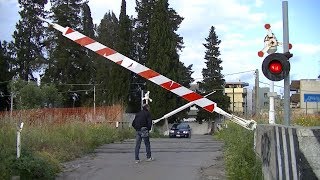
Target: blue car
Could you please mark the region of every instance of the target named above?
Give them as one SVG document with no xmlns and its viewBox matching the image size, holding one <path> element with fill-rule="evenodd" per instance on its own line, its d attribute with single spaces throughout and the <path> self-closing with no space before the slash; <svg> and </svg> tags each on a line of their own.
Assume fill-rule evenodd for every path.
<svg viewBox="0 0 320 180">
<path fill-rule="evenodd" d="M 174 123 L 169 132 L 169 137 L 171 138 L 176 137 L 180 137 L 191 138 L 191 129 L 189 125 L 190 124 L 184 123 Z"/>
</svg>

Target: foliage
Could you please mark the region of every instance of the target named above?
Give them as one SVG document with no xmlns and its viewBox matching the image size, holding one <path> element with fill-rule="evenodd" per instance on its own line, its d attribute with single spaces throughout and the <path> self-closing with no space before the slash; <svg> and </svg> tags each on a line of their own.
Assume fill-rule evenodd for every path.
<svg viewBox="0 0 320 180">
<path fill-rule="evenodd" d="M 127 105 L 129 94 L 129 89 L 131 81 L 131 72 L 121 66 L 114 64 L 113 65 L 111 69 L 111 77 L 109 81 L 110 85 L 109 89 L 110 91 L 109 95 L 109 99 L 112 99 L 113 103 L 117 103 L 121 102 L 124 103 L 126 107 Z M 132 58 L 133 50 L 131 21 L 126 13 L 126 1 L 122 0 L 121 9 L 119 20 L 118 33 L 118 38 L 115 44 L 116 46 L 116 51 L 130 58 Z"/>
<path fill-rule="evenodd" d="M 185 75 L 186 69 L 181 69 L 181 64 L 180 64 L 178 51 L 181 50 L 183 42 L 181 37 L 175 32 L 178 28 L 183 19 L 172 9 L 170 8 L 167 0 L 160 0 L 155 2 L 152 11 L 149 27 L 149 45 L 147 61 L 147 66 L 154 70 L 179 83 L 187 77 L 180 77 L 181 74 Z M 151 93 L 150 97 L 153 99 L 151 110 L 154 118 L 158 118 L 167 113 L 171 111 L 183 103 L 179 104 L 178 97 L 174 95 L 174 94 L 155 85 L 148 81 L 147 85 L 148 89 Z M 155 106 L 158 109 L 155 112 Z"/>
<path fill-rule="evenodd" d="M 43 85 L 42 87 L 38 86 L 35 82 L 27 82 L 20 79 L 19 79 L 12 81 L 9 83 L 9 87 L 14 95 L 15 99 L 14 105 L 16 106 L 16 109 L 28 109 L 44 107 L 57 107 L 61 104 L 62 100 L 62 96 L 58 92 L 57 88 L 53 85 Z"/>
<path fill-rule="evenodd" d="M 60 163 L 79 157 L 85 153 L 92 152 L 97 147 L 103 144 L 122 140 L 135 137 L 132 129 L 114 129 L 109 127 L 108 124 L 97 124 L 83 123 L 76 119 L 70 119 L 67 124 L 55 125 L 43 124 L 40 126 L 31 126 L 25 125 L 21 132 L 22 136 L 22 148 L 21 157 L 17 160 L 15 156 L 15 140 L 16 136 L 15 123 L 8 118 L 0 119 L 0 179 L 9 179 L 10 176 L 15 175 L 20 175 L 22 179 L 54 179 L 55 175 L 61 170 Z"/>
<path fill-rule="evenodd" d="M 43 95 L 43 101 L 42 99 L 43 105 L 44 107 L 48 107 L 50 108 L 57 107 L 61 107 L 62 102 L 63 98 L 61 94 L 62 93 L 59 93 L 57 88 L 52 84 L 46 85 L 46 84 L 41 86 L 41 92 Z"/>
<path fill-rule="evenodd" d="M 12 165 L 13 175 L 17 176 L 17 175 L 21 177 L 21 179 L 54 179 L 56 173 L 60 172 L 60 167 L 59 162 L 51 158 L 49 154 L 45 153 L 37 152 L 33 153 L 31 152 L 26 151 L 22 152 L 23 156 L 22 156 L 18 159 L 14 159 L 12 163 Z"/>
<path fill-rule="evenodd" d="M 12 77 L 12 74 L 9 67 L 10 63 L 12 63 L 12 59 L 9 53 L 7 48 L 8 45 L 6 41 L 2 42 L 0 40 L 0 111 L 9 109 L 10 106 L 9 101 L 9 93 L 10 95 L 8 88 L 7 89 L 8 84 Z"/>
<path fill-rule="evenodd" d="M 214 27 L 212 25 L 209 32 L 209 36 L 205 39 L 206 41 L 204 45 L 206 49 L 205 55 L 204 60 L 205 58 L 206 67 L 202 69 L 202 74 L 204 79 L 198 83 L 199 85 L 200 93 L 207 94 L 215 90 L 215 93 L 207 97 L 218 104 L 220 108 L 224 109 L 228 109 L 230 102 L 230 100 L 227 95 L 224 95 L 223 92 L 225 81 L 221 73 L 222 69 L 223 69 L 221 65 L 222 61 L 219 57 L 220 55 L 219 46 L 221 42 L 216 34 Z M 202 121 L 203 119 L 208 120 L 214 120 L 218 114 L 214 113 L 210 113 L 202 109 L 197 113 L 197 120 Z"/>
<path fill-rule="evenodd" d="M 55 85 L 62 84 L 91 84 L 93 77 L 93 61 L 88 54 L 88 50 L 82 47 L 66 38 L 58 31 L 51 28 L 48 33 L 49 39 L 48 58 L 48 62 L 42 81 L 46 83 L 54 83 Z M 51 0 L 52 21 L 62 26 L 72 27 L 74 29 L 81 32 L 84 27 L 90 26 L 89 10 L 82 11 L 84 6 L 82 0 L 73 0 L 67 1 Z M 68 107 L 75 106 L 80 106 L 87 103 L 88 99 L 92 99 L 91 97 L 86 95 L 84 91 L 78 91 L 79 89 L 86 90 L 87 86 L 68 86 L 57 86 L 60 92 L 68 92 L 72 91 L 72 93 L 64 93 L 64 105 Z M 78 100 L 74 102 L 72 94 L 76 93 Z M 85 12 L 84 17 L 81 16 L 81 12 Z M 85 25 L 81 24 L 85 22 Z"/>
<path fill-rule="evenodd" d="M 111 72 L 112 68 L 117 66 L 119 65 L 117 65 L 101 56 L 97 56 L 94 62 L 94 66 L 96 70 L 95 83 L 99 85 L 99 89 L 96 94 L 96 101 L 98 105 L 108 105 L 113 104 L 112 98 L 111 85 L 111 78 L 112 80 Z M 97 41 L 113 49 L 117 48 L 116 47 L 116 42 L 118 38 L 119 21 L 114 13 L 109 11 L 109 12 L 105 14 L 98 27 L 97 28 Z"/>
<path fill-rule="evenodd" d="M 223 140 L 225 145 L 224 148 L 224 158 L 225 160 L 228 179 L 240 179 L 255 180 L 262 179 L 262 167 L 261 163 L 257 158 L 253 148 L 254 139 L 254 135 L 252 131 L 249 131 L 243 128 L 236 124 L 232 123 L 228 123 L 228 128 L 221 130 L 216 136 L 217 138 Z"/>
<path fill-rule="evenodd" d="M 320 116 L 318 115 L 301 115 L 303 116 L 295 117 L 293 123 L 295 125 L 297 125 L 306 127 L 319 126 L 320 126 Z"/>
<path fill-rule="evenodd" d="M 40 89 L 35 83 L 31 82 L 29 82 L 22 88 L 21 88 L 17 97 L 18 97 L 18 109 L 27 109 L 40 108 L 43 104 L 43 95 Z"/>
<path fill-rule="evenodd" d="M 42 66 L 44 61 L 43 48 L 44 30 L 44 26 L 42 26 L 42 21 L 34 17 L 39 16 L 44 17 L 45 15 L 44 7 L 48 0 L 40 0 L 36 1 L 26 0 L 19 0 L 20 7 L 21 9 L 19 13 L 21 18 L 16 25 L 16 29 L 13 34 L 14 42 L 14 49 L 16 57 L 14 65 L 15 65 L 15 71 L 18 76 L 26 81 L 31 80 L 35 80 L 32 72 L 40 70 Z"/>
</svg>

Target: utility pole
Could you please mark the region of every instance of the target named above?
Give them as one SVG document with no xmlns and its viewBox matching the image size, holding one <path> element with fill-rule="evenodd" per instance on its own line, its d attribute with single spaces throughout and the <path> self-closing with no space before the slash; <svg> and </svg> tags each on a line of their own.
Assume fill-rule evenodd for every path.
<svg viewBox="0 0 320 180">
<path fill-rule="evenodd" d="M 234 84 L 232 85 L 233 91 L 233 98 L 232 102 L 233 106 L 233 114 L 234 112 L 235 103 L 234 100 L 234 92 L 235 94 L 234 90 L 235 86 L 234 88 Z"/>
<path fill-rule="evenodd" d="M 259 72 L 257 68 L 255 71 L 255 112 L 256 116 L 258 114 L 260 110 L 259 105 Z"/>
<path fill-rule="evenodd" d="M 270 85 L 269 88 L 270 86 L 269 101 L 269 124 L 275 124 L 275 98 L 277 95 L 274 91 L 274 81 L 270 81 Z"/>
<path fill-rule="evenodd" d="M 144 92 L 142 88 L 140 89 L 141 95 L 141 105 L 140 103 L 141 107 L 141 110 L 143 110 L 143 105 L 144 103 L 143 102 Z"/>
<path fill-rule="evenodd" d="M 290 72 L 284 79 L 284 125 L 289 126 L 290 124 Z M 288 17 L 288 1 L 283 1 L 282 4 L 283 22 L 283 51 L 284 53 L 289 52 L 289 36 Z"/>
<path fill-rule="evenodd" d="M 93 103 L 94 107 L 94 116 L 96 113 L 96 96 L 95 98 L 96 94 L 96 87 L 94 83 L 94 90 L 93 99 L 94 103 L 93 101 L 94 105 Z"/>
</svg>

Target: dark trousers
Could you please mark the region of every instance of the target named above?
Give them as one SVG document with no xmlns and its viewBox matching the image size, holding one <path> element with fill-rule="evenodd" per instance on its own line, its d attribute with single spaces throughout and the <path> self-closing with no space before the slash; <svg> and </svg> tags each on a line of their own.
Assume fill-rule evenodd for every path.
<svg viewBox="0 0 320 180">
<path fill-rule="evenodd" d="M 148 137 L 144 137 L 142 138 L 141 135 L 141 131 L 136 131 L 136 139 L 135 154 L 135 160 L 139 160 L 139 153 L 142 139 L 144 140 L 145 145 L 146 149 L 146 151 L 147 155 L 146 153 L 147 158 L 151 158 L 151 150 L 149 136 Z"/>
</svg>

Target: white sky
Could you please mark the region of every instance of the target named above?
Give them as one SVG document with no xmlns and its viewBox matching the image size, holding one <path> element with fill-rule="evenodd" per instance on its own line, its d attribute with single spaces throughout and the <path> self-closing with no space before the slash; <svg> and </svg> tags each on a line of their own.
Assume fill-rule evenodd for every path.
<svg viewBox="0 0 320 180">
<path fill-rule="evenodd" d="M 248 82 L 252 87 L 254 84 L 254 70 L 258 69 L 261 82 L 260 87 L 269 86 L 264 84 L 269 82 L 262 73 L 261 66 L 263 58 L 257 57 L 257 52 L 263 48 L 263 40 L 266 33 L 264 28 L 264 24 L 269 23 L 278 40 L 282 43 L 282 3 L 278 0 L 195 0 L 188 1 L 183 0 L 169 0 L 170 7 L 177 11 L 184 19 L 177 33 L 183 37 L 185 47 L 181 53 L 180 60 L 187 65 L 193 64 L 193 77 L 197 80 L 202 79 L 201 71 L 205 66 L 204 61 L 205 49 L 203 45 L 208 34 L 211 26 L 215 26 L 217 35 L 222 42 L 220 48 L 223 70 L 223 74 L 231 74 L 246 71 L 251 72 L 225 76 L 227 81 L 241 81 Z M 291 52 L 295 55 L 290 61 L 291 63 L 290 80 L 305 79 L 316 79 L 320 73 L 320 39 L 316 29 L 319 29 L 319 22 L 317 18 L 319 14 L 316 7 L 320 7 L 317 0 L 311 0 L 306 3 L 303 1 L 289 1 L 289 21 L 290 41 L 293 45 Z M 0 0 L 0 40 L 10 40 L 15 25 L 19 18 L 17 1 L 13 0 L 6 1 Z M 99 24 L 105 13 L 111 10 L 118 16 L 120 12 L 121 0 L 90 0 L 89 3 L 94 23 Z M 127 0 L 127 14 L 136 17 L 135 6 L 135 0 Z M 274 84 L 279 86 L 283 86 L 283 80 Z M 281 93 L 283 88 L 275 88 L 275 90 Z M 278 52 L 282 52 L 282 47 L 278 47 Z"/>
</svg>

